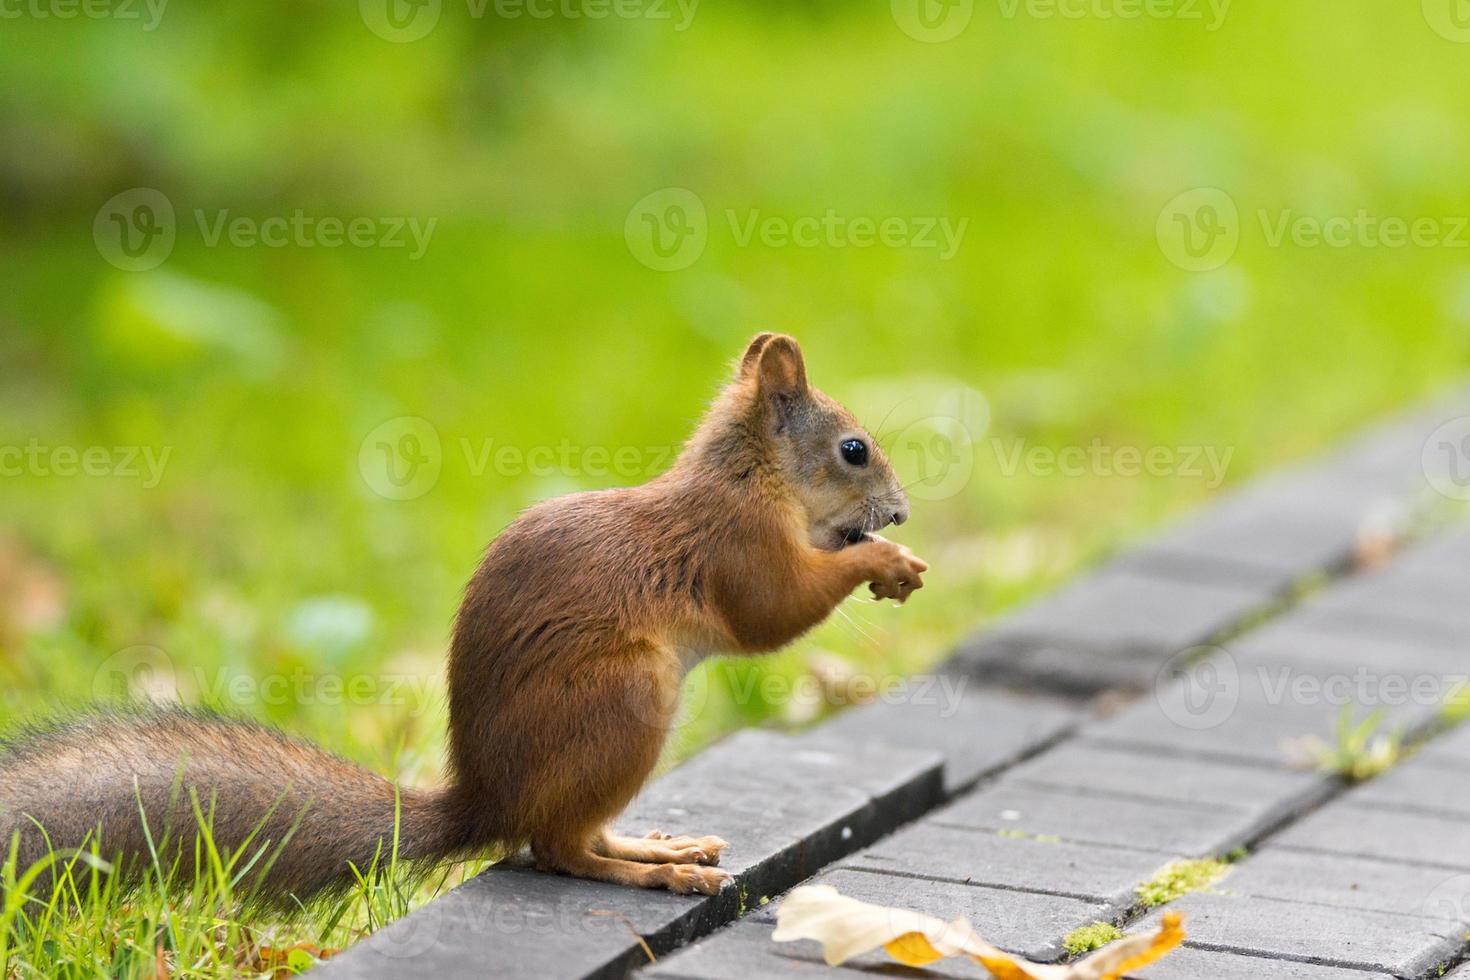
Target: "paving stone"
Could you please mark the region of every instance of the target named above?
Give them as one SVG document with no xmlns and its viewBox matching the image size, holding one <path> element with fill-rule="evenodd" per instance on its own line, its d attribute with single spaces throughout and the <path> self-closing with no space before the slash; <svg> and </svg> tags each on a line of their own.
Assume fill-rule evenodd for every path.
<svg viewBox="0 0 1470 980">
<path fill-rule="evenodd" d="M 849 868 L 832 868 L 807 883 L 831 885 L 844 895 L 874 904 L 904 908 L 929 914 L 946 921 L 964 917 L 982 937 L 997 947 L 1039 962 L 1052 962 L 1063 955 L 1060 939 L 1081 924 L 1107 919 L 1110 910 L 1100 904 L 1069 897 L 914 878 Z M 753 917 L 774 924 L 779 900 L 752 912 Z"/>
<path fill-rule="evenodd" d="M 1470 581 L 1470 532 L 1460 525 L 1436 528 L 1427 534 L 1425 539 L 1415 543 L 1393 559 L 1396 566 L 1408 569 L 1432 571 L 1456 581 Z"/>
<path fill-rule="evenodd" d="M 918 973 L 897 967 L 884 951 L 873 952 L 837 968 L 826 966 L 817 943 L 775 943 L 770 939 L 771 923 L 746 919 L 643 971 L 640 975 L 661 980 L 749 980 L 766 977 L 821 977 L 922 976 L 954 977 L 958 980 L 977 980 L 979 969 L 966 961 L 954 959 L 938 961 Z M 1129 980 L 1393 980 L 1387 974 L 1309 965 L 1298 962 L 1200 950 L 1185 947 L 1172 952 L 1167 958 L 1142 970 L 1127 975 Z"/>
<path fill-rule="evenodd" d="M 1096 645 L 1172 652 L 1203 641 L 1223 631 L 1261 602 L 1257 589 L 1198 584 L 1151 576 L 1109 566 L 1094 572 L 1019 611 L 1005 623 L 1007 631 L 1019 636 L 1029 635 L 1087 646 Z"/>
<path fill-rule="evenodd" d="M 1413 625 L 1429 623 L 1470 631 L 1470 603 L 1466 603 L 1467 585 L 1461 577 L 1448 575 L 1437 569 L 1408 568 L 1392 564 L 1382 571 L 1342 581 L 1308 599 L 1302 606 L 1309 614 L 1350 612 L 1355 617 L 1373 617 L 1383 619 L 1389 627 L 1401 623 Z"/>
<path fill-rule="evenodd" d="M 1462 673 L 1470 666 L 1465 640 L 1452 642 L 1427 636 L 1405 635 L 1402 630 L 1395 633 L 1365 632 L 1333 621 L 1332 617 L 1319 614 L 1316 607 L 1305 606 L 1232 640 L 1227 646 L 1233 654 L 1257 654 L 1308 665 L 1346 669 L 1365 667 L 1383 671 Z"/>
<path fill-rule="evenodd" d="M 1263 820 L 1279 818 L 1320 798 L 1329 788 L 1324 779 L 1312 773 L 1280 771 L 1260 766 L 1212 760 L 1185 760 L 1097 744 L 1071 742 L 1008 771 L 1012 782 L 1081 789 L 1090 793 L 1106 793 L 1147 800 L 1152 799 L 1196 804 L 1233 806 L 1254 812 Z"/>
<path fill-rule="evenodd" d="M 1414 758 L 1417 763 L 1433 765 L 1437 767 L 1453 769 L 1470 769 L 1470 724 L 1461 724 L 1458 728 L 1439 737 L 1428 743 Z"/>
<path fill-rule="evenodd" d="M 1422 493 L 1426 486 L 1424 447 L 1429 437 L 1446 422 L 1470 414 L 1470 394 L 1462 387 L 1452 387 L 1367 428 L 1329 456 L 1333 466 L 1354 479 L 1343 484 L 1350 487 L 1354 481 L 1393 481 L 1393 485 L 1406 485 L 1411 490 Z M 1447 456 L 1435 462 L 1438 472 L 1447 473 L 1451 460 Z"/>
<path fill-rule="evenodd" d="M 1387 974 L 1312 965 L 1300 962 L 1194 949 L 1186 945 L 1172 953 L 1163 960 L 1138 972 L 1127 974 L 1127 980 L 1393 980 Z"/>
<path fill-rule="evenodd" d="M 739 885 L 710 898 L 678 896 L 537 873 L 512 861 L 498 866 L 350 949 L 315 971 L 325 978 L 401 977 L 410 956 L 414 974 L 449 977 L 567 977 L 618 976 L 646 959 L 637 936 L 641 936 L 657 955 L 738 916 L 743 894 L 778 894 L 818 869 L 937 805 L 941 794 L 941 760 L 934 754 L 868 744 L 840 747 L 770 732 L 746 731 L 711 748 L 648 787 L 619 825 L 625 833 L 642 833 L 656 825 L 669 832 L 714 833 L 733 843 L 721 864 L 737 875 Z"/>
<path fill-rule="evenodd" d="M 1357 802 L 1384 807 L 1420 810 L 1448 817 L 1470 818 L 1470 787 L 1467 783 L 1470 767 L 1461 767 L 1458 778 L 1450 777 L 1441 765 L 1416 757 L 1356 789 L 1352 798 Z"/>
<path fill-rule="evenodd" d="M 1450 921 L 1196 891 L 1169 906 L 1185 914 L 1190 947 L 1271 957 L 1292 958 L 1308 963 L 1390 973 L 1396 976 L 1417 977 L 1456 959 L 1463 944 L 1462 926 Z M 1154 914 L 1140 928 L 1156 928 L 1158 913 Z"/>
<path fill-rule="evenodd" d="M 1048 701 L 1005 693 L 980 691 L 968 676 L 930 676 L 901 701 L 883 702 L 850 709 L 807 733 L 814 739 L 871 742 L 939 752 L 945 759 L 944 788 L 951 795 L 974 784 L 977 780 L 1047 746 L 1076 726 L 1079 716 L 1073 708 Z"/>
<path fill-rule="evenodd" d="M 1031 635 L 1017 635 L 1003 630 L 982 635 L 963 648 L 951 663 L 952 668 L 988 685 L 1023 692 L 1037 692 L 1081 700 L 1109 691 L 1140 692 L 1147 688 L 1165 655 L 1157 650 L 1100 644 L 1088 646 L 1073 642 L 1048 640 Z"/>
<path fill-rule="evenodd" d="M 1052 893 L 1093 900 L 1124 908 L 1134 904 L 1136 885 L 1149 879 L 1172 858 L 1168 855 L 1155 852 L 1074 843 L 1058 840 L 1011 836 L 996 832 L 949 827 L 921 821 L 844 860 L 847 867 L 1036 892 Z"/>
<path fill-rule="evenodd" d="M 992 832 L 1014 832 L 1033 837 L 1050 837 L 1085 844 L 1140 849 L 1190 857 L 1210 856 L 1227 851 L 1242 842 L 1235 837 L 1250 820 L 1250 812 L 1227 806 L 1193 804 L 1080 794 L 1075 791 L 1013 783 L 1003 779 L 961 799 L 925 818 L 928 823 Z"/>
<path fill-rule="evenodd" d="M 1229 673 L 1199 674 L 1192 686 L 1170 685 L 1115 716 L 1087 727 L 1083 736 L 1087 741 L 1159 754 L 1283 767 L 1291 764 L 1290 744 L 1308 735 L 1332 736 L 1340 709 L 1323 701 L 1298 703 L 1283 694 L 1276 700 L 1267 700 L 1266 693 L 1277 683 L 1271 672 L 1276 665 L 1265 665 L 1265 673 L 1255 671 L 1253 665 L 1232 661 Z M 1290 691 L 1289 679 L 1279 690 Z"/>
<path fill-rule="evenodd" d="M 954 662 L 958 668 L 983 679 L 1029 690 L 1047 690 L 1083 696 L 1120 685 L 1137 688 L 1149 683 L 1159 661 L 1170 654 L 1210 640 L 1261 607 L 1264 601 L 1258 589 L 1160 578 L 1111 566 L 1086 576 L 1057 593 L 1029 605 L 962 647 Z"/>
<path fill-rule="evenodd" d="M 715 834 L 733 843 L 722 864 L 730 870 L 740 873 L 778 859 L 798 881 L 827 863 L 934 808 L 942 798 L 941 778 L 942 760 L 933 753 L 869 743 L 840 744 L 803 735 L 794 737 L 766 731 L 746 730 L 695 757 L 662 778 L 632 802 L 616 825 L 623 833 L 640 836 L 654 827 L 671 833 Z"/>
<path fill-rule="evenodd" d="M 1326 632 L 1379 635 L 1390 639 L 1408 640 L 1442 646 L 1465 642 L 1466 628 L 1460 625 L 1426 618 L 1397 617 L 1355 607 L 1330 608 L 1323 605 L 1308 603 L 1294 610 L 1293 615 L 1301 622 Z"/>
<path fill-rule="evenodd" d="M 1451 902 L 1446 883 L 1455 881 L 1456 877 L 1442 869 L 1339 855 L 1328 856 L 1267 845 L 1233 867 L 1229 875 L 1211 889 L 1234 895 L 1273 899 L 1342 908 L 1433 918 L 1458 919 L 1470 909 L 1462 909 L 1460 899 L 1470 898 L 1470 886 L 1455 894 Z M 1459 876 L 1468 887 L 1470 876 Z"/>
<path fill-rule="evenodd" d="M 1345 494 L 1324 480 L 1319 470 L 1309 469 L 1252 482 L 1173 524 L 1116 559 L 1124 566 L 1203 581 L 1229 582 L 1258 589 L 1265 595 L 1278 595 L 1306 576 L 1345 567 L 1352 557 L 1360 530 L 1382 508 L 1383 492 Z"/>
<path fill-rule="evenodd" d="M 828 966 L 823 959 L 820 944 L 809 941 L 775 943 L 771 937 L 774 926 L 770 921 L 745 918 L 639 972 L 640 977 L 661 980 L 757 980 L 769 977 L 826 979 L 870 977 L 874 975 L 896 976 L 899 969 L 885 951 L 878 950 L 854 959 L 839 967 Z M 956 958 L 937 962 L 925 968 L 924 975 L 969 980 L 976 980 L 976 968 L 968 961 Z"/>
<path fill-rule="evenodd" d="M 1390 861 L 1411 862 L 1454 870 L 1470 871 L 1470 823 L 1464 819 L 1358 805 L 1349 797 L 1310 815 L 1286 830 L 1273 840 L 1276 845 L 1310 851 L 1370 857 Z"/>
</svg>

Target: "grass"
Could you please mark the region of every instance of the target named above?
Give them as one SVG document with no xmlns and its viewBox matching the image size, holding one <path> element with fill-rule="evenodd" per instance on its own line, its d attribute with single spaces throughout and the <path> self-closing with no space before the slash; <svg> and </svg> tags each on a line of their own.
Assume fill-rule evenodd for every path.
<svg viewBox="0 0 1470 980">
<path fill-rule="evenodd" d="M 1455 87 L 1465 51 L 1431 31 L 1416 4 L 1346 10 L 1329 0 L 1234 7 L 1215 33 L 1178 21 L 1010 17 L 978 4 L 972 29 L 948 44 L 923 44 L 897 30 L 884 5 L 705 5 L 682 34 L 652 22 L 479 23 L 451 11 L 422 42 L 386 44 L 345 7 L 265 1 L 244 7 L 171 4 L 154 32 L 94 18 L 11 20 L 0 71 L 0 229 L 0 727 L 93 696 L 173 695 L 273 722 L 410 784 L 442 778 L 444 645 L 458 595 L 484 544 L 526 505 L 559 492 L 641 482 L 669 458 L 751 333 L 775 326 L 801 337 L 812 377 L 884 435 L 914 493 L 913 519 L 895 534 L 932 563 L 927 587 L 902 610 L 851 600 L 831 622 L 785 652 L 757 660 L 716 659 L 692 674 L 668 763 L 745 724 L 800 725 L 941 660 L 962 634 L 1230 485 L 1300 458 L 1464 372 L 1470 352 L 1470 279 L 1455 248 L 1322 247 L 1266 238 L 1279 216 L 1391 215 L 1437 219 L 1470 212 L 1456 164 L 1470 154 L 1470 129 Z M 308 215 L 437 219 L 428 250 L 211 243 L 195 216 L 263 218 Z M 750 218 L 821 216 L 970 219 L 957 252 L 740 239 Z M 668 185 L 694 190 L 710 214 L 708 247 L 690 268 L 662 273 L 637 262 L 623 234 L 633 202 Z M 159 189 L 179 214 L 175 248 L 160 268 L 130 273 L 104 262 L 92 238 L 100 205 L 130 186 Z M 1197 273 L 1173 264 L 1155 237 L 1165 202 L 1193 187 L 1223 188 L 1240 208 L 1240 248 L 1225 266 Z M 371 467 L 385 421 L 424 418 L 438 441 L 438 479 L 419 497 L 392 500 Z M 194 895 L 180 884 L 87 913 L 129 924 L 143 971 L 153 928 Z M 97 973 L 116 949 L 109 929 L 71 928 L 60 913 L 28 941 L 29 971 L 49 940 Z M 318 910 L 284 923 L 247 908 L 228 922 L 279 945 L 324 943 Z M 1119 450 L 1172 458 L 1162 470 L 1119 468 Z M 93 474 L 65 460 L 97 450 L 108 463 Z M 1106 465 L 1058 466 L 1098 445 Z M 311 45 L 281 44 L 283 22 Z"/>
<path fill-rule="evenodd" d="M 1387 771 L 1400 761 L 1404 753 L 1404 733 L 1400 730 L 1382 730 L 1386 714 L 1382 709 L 1369 712 L 1360 720 L 1352 705 L 1345 705 L 1339 713 L 1333 740 L 1329 741 L 1317 736 L 1309 736 L 1299 740 L 1292 749 L 1320 771 L 1339 776 L 1351 783 L 1367 781 Z"/>
<path fill-rule="evenodd" d="M 341 894 L 286 908 L 258 900 L 249 873 L 268 866 L 277 849 L 248 841 L 234 853 L 221 853 L 211 831 L 212 818 L 196 799 L 191 865 L 204 870 L 193 875 L 163 840 L 156 841 L 149 866 L 135 882 L 124 881 L 93 843 L 75 851 L 52 851 L 30 868 L 19 867 L 15 839 L 0 864 L 0 976 L 196 978 L 241 975 L 285 976 L 304 972 L 359 938 L 406 914 L 412 905 L 479 870 L 479 864 L 452 866 L 429 874 L 399 862 L 396 823 L 393 841 L 367 868 L 354 870 L 355 883 Z"/>
</svg>

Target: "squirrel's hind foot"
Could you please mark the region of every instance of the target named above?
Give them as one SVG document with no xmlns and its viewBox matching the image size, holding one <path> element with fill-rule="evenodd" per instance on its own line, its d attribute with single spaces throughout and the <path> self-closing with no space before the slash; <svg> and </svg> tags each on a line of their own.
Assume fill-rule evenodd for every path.
<svg viewBox="0 0 1470 980">
<path fill-rule="evenodd" d="M 611 836 L 605 837 L 597 851 L 607 856 L 623 860 L 657 864 L 694 864 L 712 866 L 719 864 L 721 851 L 729 847 L 729 843 L 716 836 L 673 836 L 654 830 L 642 838 Z"/>
</svg>

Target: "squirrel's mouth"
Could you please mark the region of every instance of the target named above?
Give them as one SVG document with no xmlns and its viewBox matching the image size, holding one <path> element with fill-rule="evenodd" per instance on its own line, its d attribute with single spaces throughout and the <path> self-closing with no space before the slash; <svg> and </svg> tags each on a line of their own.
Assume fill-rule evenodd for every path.
<svg viewBox="0 0 1470 980">
<path fill-rule="evenodd" d="M 840 540 L 839 547 L 857 544 L 865 538 L 867 533 L 863 527 L 849 527 L 847 528 L 839 528 L 838 533 Z"/>
</svg>

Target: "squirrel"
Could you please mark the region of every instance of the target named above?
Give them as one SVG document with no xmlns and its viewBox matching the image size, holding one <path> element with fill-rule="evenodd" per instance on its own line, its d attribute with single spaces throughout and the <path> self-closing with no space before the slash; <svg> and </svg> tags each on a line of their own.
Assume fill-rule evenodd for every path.
<svg viewBox="0 0 1470 980">
<path fill-rule="evenodd" d="M 135 870 L 165 838 L 185 870 L 193 869 L 197 801 L 221 850 L 276 848 L 249 876 L 262 897 L 308 897 L 346 888 L 390 848 L 416 868 L 497 848 L 530 851 L 538 868 L 568 875 L 686 894 L 714 894 L 732 878 L 717 866 L 727 842 L 715 836 L 618 836 L 608 826 L 641 789 L 660 756 L 687 666 L 712 652 L 756 654 L 775 650 L 810 630 L 865 581 L 876 599 L 906 600 L 929 567 L 908 549 L 875 533 L 909 517 L 907 498 L 882 450 L 846 409 L 808 383 L 802 350 L 789 335 L 756 335 L 671 469 L 642 486 L 572 494 L 533 505 L 493 540 L 468 585 L 454 624 L 448 660 L 448 781 L 437 790 L 402 787 L 322 749 L 252 722 L 180 707 L 98 710 L 47 729 L 25 730 L 0 745 L 0 845 L 18 836 L 22 870 L 48 852 L 92 844 Z"/>
</svg>

